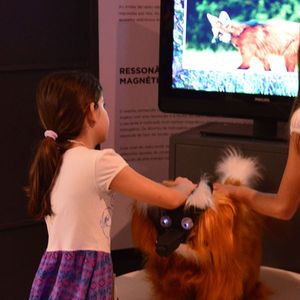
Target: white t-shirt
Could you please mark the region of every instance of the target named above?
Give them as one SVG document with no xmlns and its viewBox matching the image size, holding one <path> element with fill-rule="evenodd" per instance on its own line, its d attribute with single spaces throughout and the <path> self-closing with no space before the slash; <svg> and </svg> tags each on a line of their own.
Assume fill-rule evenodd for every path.
<svg viewBox="0 0 300 300">
<path fill-rule="evenodd" d="M 110 253 L 110 235 L 112 211 L 113 207 L 112 202 L 112 193 L 109 189 L 110 184 L 113 179 L 127 164 L 123 158 L 111 149 L 97 150 L 93 150 L 80 146 L 69 149 L 65 152 L 61 168 L 51 194 L 51 204 L 54 215 L 45 217 L 49 237 L 47 251 L 59 251 L 92 250 Z"/>
</svg>

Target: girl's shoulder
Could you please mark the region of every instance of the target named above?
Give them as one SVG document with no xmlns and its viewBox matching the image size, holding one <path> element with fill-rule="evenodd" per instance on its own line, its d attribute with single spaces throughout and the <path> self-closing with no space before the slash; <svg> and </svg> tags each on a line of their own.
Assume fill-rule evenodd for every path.
<svg viewBox="0 0 300 300">
<path fill-rule="evenodd" d="M 100 161 L 102 166 L 107 164 L 108 165 L 112 165 L 110 164 L 117 165 L 127 165 L 127 163 L 121 155 L 117 153 L 114 149 L 110 148 L 106 148 L 108 149 L 94 150 L 93 150 L 97 156 L 97 161 Z"/>
<path fill-rule="evenodd" d="M 92 151 L 96 152 L 94 153 L 100 156 L 109 157 L 121 157 L 120 154 L 119 154 L 112 148 L 104 148 L 106 149 L 94 150 Z"/>
<path fill-rule="evenodd" d="M 300 134 L 300 108 L 299 108 L 295 110 L 292 115 L 290 122 L 290 134 L 294 132 Z"/>
<path fill-rule="evenodd" d="M 90 149 L 83 146 L 79 146 L 69 149 L 65 154 L 65 159 L 67 159 L 79 161 L 88 161 L 92 162 L 99 161 L 124 161 L 124 160 L 115 150 L 111 148 L 103 149 Z"/>
<path fill-rule="evenodd" d="M 101 190 L 106 191 L 110 191 L 110 185 L 112 181 L 119 172 L 129 164 L 113 149 L 104 149 L 102 150 L 96 150 L 97 156 L 95 167 L 95 172 L 96 184 Z"/>
</svg>

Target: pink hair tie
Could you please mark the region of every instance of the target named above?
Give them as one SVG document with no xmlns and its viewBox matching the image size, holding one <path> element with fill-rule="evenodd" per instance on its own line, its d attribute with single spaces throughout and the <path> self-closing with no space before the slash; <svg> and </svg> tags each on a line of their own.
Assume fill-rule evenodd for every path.
<svg viewBox="0 0 300 300">
<path fill-rule="evenodd" d="M 44 136 L 47 137 L 49 137 L 53 139 L 53 140 L 57 140 L 56 139 L 58 136 L 56 132 L 52 130 L 47 130 L 44 132 Z"/>
</svg>

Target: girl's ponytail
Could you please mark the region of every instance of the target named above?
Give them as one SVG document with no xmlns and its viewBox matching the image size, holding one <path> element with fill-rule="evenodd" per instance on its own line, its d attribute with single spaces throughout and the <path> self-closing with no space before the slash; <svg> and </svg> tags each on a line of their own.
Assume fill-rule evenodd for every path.
<svg viewBox="0 0 300 300">
<path fill-rule="evenodd" d="M 28 208 L 29 214 L 38 220 L 43 219 L 46 215 L 50 215 L 53 213 L 51 207 L 50 200 L 50 196 L 54 183 L 59 172 L 60 167 L 62 162 L 62 150 L 59 146 L 53 139 L 49 137 L 45 137 L 40 143 L 37 150 L 29 172 L 29 183 L 26 192 L 29 199 Z"/>
</svg>

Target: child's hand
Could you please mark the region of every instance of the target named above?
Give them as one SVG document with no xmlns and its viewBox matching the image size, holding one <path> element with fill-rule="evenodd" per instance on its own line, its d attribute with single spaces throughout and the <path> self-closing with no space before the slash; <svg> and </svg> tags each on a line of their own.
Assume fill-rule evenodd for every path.
<svg viewBox="0 0 300 300">
<path fill-rule="evenodd" d="M 183 177 L 178 177 L 174 180 L 164 180 L 162 183 L 166 186 L 176 190 L 180 192 L 186 198 L 189 196 L 196 187 L 197 185 L 195 184 L 187 178 Z"/>
<path fill-rule="evenodd" d="M 215 183 L 213 185 L 213 190 L 216 191 L 217 191 L 223 194 L 228 197 L 229 197 L 232 191 L 233 190 L 231 189 L 235 187 L 227 184 Z"/>
<path fill-rule="evenodd" d="M 255 190 L 249 187 L 245 186 L 237 186 L 228 184 L 214 183 L 213 186 L 214 191 L 216 191 L 222 193 L 226 196 L 234 199 L 238 199 L 241 200 L 245 202 L 249 202 L 249 198 L 250 200 L 254 195 L 256 192 Z"/>
<path fill-rule="evenodd" d="M 234 198 L 242 198 L 245 196 L 243 195 L 248 189 L 248 188 L 243 186 L 239 186 L 228 184 L 214 183 L 213 186 L 213 190 L 219 192 L 223 194 L 227 197 Z"/>
</svg>

